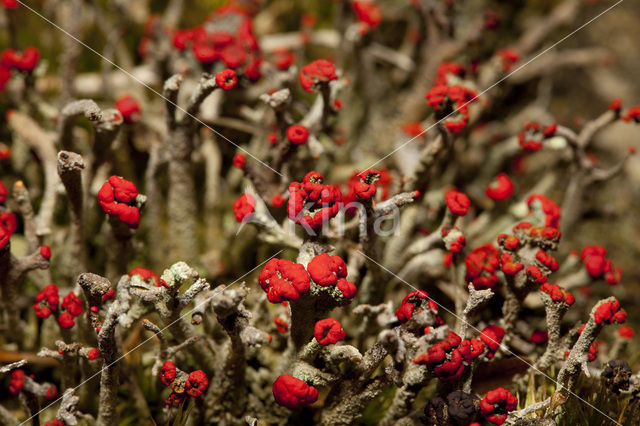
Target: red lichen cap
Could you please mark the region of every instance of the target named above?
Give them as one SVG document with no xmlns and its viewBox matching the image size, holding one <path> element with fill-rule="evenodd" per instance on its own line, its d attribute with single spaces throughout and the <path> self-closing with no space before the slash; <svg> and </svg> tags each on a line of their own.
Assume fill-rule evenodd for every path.
<svg viewBox="0 0 640 426">
<path fill-rule="evenodd" d="M 312 229 L 318 229 L 326 222 L 333 217 L 337 215 L 341 207 L 342 195 L 338 187 L 333 185 L 324 185 L 322 175 L 317 172 L 314 171 L 307 173 L 301 182 L 292 182 L 289 186 L 289 197 L 287 209 L 288 217 L 293 221 L 298 224 L 310 227 Z"/>
<path fill-rule="evenodd" d="M 323 59 L 319 59 L 310 63 L 302 68 L 299 74 L 299 79 L 302 87 L 305 91 L 310 92 L 316 90 L 318 85 L 327 83 L 338 78 L 335 72 L 335 67 L 333 63 Z"/>
<path fill-rule="evenodd" d="M 496 176 L 492 182 L 486 187 L 485 192 L 486 195 L 493 200 L 498 201 L 503 201 L 508 199 L 512 194 L 514 189 L 514 185 L 513 183 L 506 173 L 501 173 Z"/>
<path fill-rule="evenodd" d="M 460 253 L 464 248 L 466 244 L 466 237 L 456 226 L 452 226 L 447 224 L 442 227 L 441 233 L 445 244 L 445 248 L 452 253 Z"/>
<path fill-rule="evenodd" d="M 285 319 L 280 316 L 276 316 L 274 319 L 274 325 L 275 323 L 277 329 L 280 333 L 284 333 L 288 332 L 289 328 L 289 324 L 288 323 Z"/>
<path fill-rule="evenodd" d="M 233 204 L 233 211 L 237 222 L 246 222 L 250 220 L 252 216 L 255 211 L 256 199 L 251 195 L 246 193 L 239 196 Z"/>
<path fill-rule="evenodd" d="M 453 189 L 445 192 L 445 201 L 448 207 L 452 213 L 459 216 L 463 216 L 467 214 L 470 204 L 469 198 L 463 193 L 459 191 Z"/>
<path fill-rule="evenodd" d="M 134 229 L 138 227 L 140 215 L 138 209 L 135 205 L 135 201 L 138 194 L 138 191 L 134 183 L 118 176 L 112 175 L 103 185 L 98 193 L 98 199 L 101 206 L 106 214 L 117 217 L 125 224 Z"/>
<path fill-rule="evenodd" d="M 551 255 L 540 249 L 536 254 L 536 260 L 553 272 L 557 270 L 559 266 L 558 261 Z"/>
<path fill-rule="evenodd" d="M 241 153 L 236 153 L 232 161 L 235 168 L 243 169 L 245 165 L 246 161 L 246 159 L 245 155 Z"/>
<path fill-rule="evenodd" d="M 23 369 L 17 369 L 12 372 L 11 377 L 9 388 L 10 393 L 14 395 L 18 394 L 24 386 L 25 382 L 26 374 Z"/>
<path fill-rule="evenodd" d="M 500 265 L 499 252 L 492 244 L 487 244 L 473 250 L 465 259 L 466 273 L 466 281 L 473 283 L 475 290 L 492 288 L 497 284 L 498 278 L 495 273 Z"/>
<path fill-rule="evenodd" d="M 100 353 L 98 349 L 96 348 L 92 348 L 87 354 L 87 358 L 90 360 L 94 360 L 100 357 Z"/>
<path fill-rule="evenodd" d="M 235 87 L 237 83 L 237 76 L 235 71 L 231 69 L 226 69 L 216 74 L 215 79 L 216 85 L 221 88 L 225 91 L 229 91 Z"/>
<path fill-rule="evenodd" d="M 624 339 L 630 339 L 634 337 L 635 336 L 635 332 L 632 327 L 626 326 L 621 326 L 618 331 L 619 336 Z"/>
<path fill-rule="evenodd" d="M 347 267 L 345 262 L 338 256 L 332 256 L 326 253 L 322 253 L 314 257 L 307 266 L 307 271 L 315 283 L 322 286 L 328 286 L 335 285 L 340 278 L 345 278 L 347 275 Z"/>
<path fill-rule="evenodd" d="M 162 367 L 160 378 L 162 383 L 166 386 L 170 386 L 175 379 L 177 370 L 175 364 L 171 361 L 165 361 Z"/>
<path fill-rule="evenodd" d="M 436 313 L 438 312 L 438 306 L 434 301 L 430 299 L 427 292 L 420 290 L 415 290 L 408 293 L 403 299 L 399 308 L 395 312 L 397 319 L 402 322 L 406 322 L 411 318 L 413 314 L 424 308 L 425 300 L 429 309 Z M 418 311 L 414 310 L 419 309 Z"/>
<path fill-rule="evenodd" d="M 295 145 L 302 145 L 306 143 L 308 139 L 309 135 L 309 130 L 304 126 L 299 124 L 295 124 L 288 127 L 286 133 L 288 140 Z"/>
<path fill-rule="evenodd" d="M 456 333 L 450 331 L 448 337 L 444 340 L 437 343 L 427 350 L 427 354 L 421 354 L 414 358 L 413 363 L 421 365 L 428 365 L 433 369 L 433 373 L 440 379 L 444 381 L 454 380 L 461 375 L 465 368 L 465 356 L 471 362 L 471 342 L 467 343 L 464 347 L 460 347 L 462 340 Z M 474 352 L 482 350 L 477 343 Z"/>
<path fill-rule="evenodd" d="M 275 400 L 280 405 L 289 408 L 294 408 L 299 406 L 312 404 L 318 399 L 318 390 L 314 387 L 306 384 L 305 382 L 290 375 L 280 375 L 275 381 L 273 385 L 272 390 Z"/>
<path fill-rule="evenodd" d="M 486 345 L 490 351 L 487 354 L 487 358 L 492 358 L 499 347 L 502 340 L 504 338 L 505 332 L 503 328 L 493 324 L 486 326 L 481 332 L 480 338 Z"/>
<path fill-rule="evenodd" d="M 554 302 L 563 302 L 570 306 L 575 302 L 575 297 L 569 292 L 565 289 L 555 284 L 545 283 L 540 286 L 541 291 L 548 294 Z"/>
<path fill-rule="evenodd" d="M 340 278 L 337 283 L 336 286 L 340 291 L 345 299 L 351 299 L 355 296 L 357 289 L 354 283 L 349 281 L 345 278 Z"/>
<path fill-rule="evenodd" d="M 515 410 L 518 402 L 517 398 L 509 391 L 501 387 L 490 391 L 489 391 L 481 401 L 480 403 L 481 413 L 486 420 L 494 424 L 499 425 L 505 422 L 509 411 Z"/>
<path fill-rule="evenodd" d="M 320 345 L 324 346 L 337 343 L 337 342 L 345 339 L 346 334 L 341 325 L 340 322 L 332 318 L 327 318 L 322 320 L 317 321 L 314 327 L 314 336 Z"/>
<path fill-rule="evenodd" d="M 359 21 L 366 26 L 366 30 L 368 30 L 377 27 L 382 21 L 382 14 L 379 5 L 374 2 L 370 1 L 354 1 L 352 4 L 353 9 Z"/>
<path fill-rule="evenodd" d="M 548 340 L 548 335 L 547 331 L 541 330 L 534 330 L 531 335 L 529 340 L 533 343 L 537 345 L 541 345 L 546 343 Z"/>
<path fill-rule="evenodd" d="M 541 210 L 545 217 L 544 227 L 558 228 L 561 214 L 561 209 L 554 201 L 541 194 L 532 194 L 527 199 L 527 203 L 532 214 L 537 210 Z"/>
<path fill-rule="evenodd" d="M 625 310 L 620 308 L 620 302 L 615 298 L 612 300 L 608 300 L 603 303 L 598 307 L 594 313 L 594 319 L 597 324 L 605 323 L 609 324 L 616 323 L 621 324 L 625 322 L 627 314 Z"/>
<path fill-rule="evenodd" d="M 524 264 L 515 262 L 512 254 L 506 252 L 501 255 L 500 260 L 502 272 L 506 275 L 514 275 L 524 269 Z"/>
<path fill-rule="evenodd" d="M 518 53 L 514 50 L 509 48 L 505 48 L 500 50 L 495 53 L 501 59 L 501 63 L 502 69 L 506 72 L 510 71 L 512 67 L 519 59 Z"/>
<path fill-rule="evenodd" d="M 208 386 L 209 382 L 205 373 L 201 370 L 196 370 L 189 373 L 188 377 L 185 383 L 185 390 L 188 395 L 197 398 L 201 396 L 206 390 Z"/>
<path fill-rule="evenodd" d="M 117 99 L 114 106 L 121 114 L 125 123 L 133 123 L 139 121 L 142 117 L 142 111 L 140 105 L 137 100 L 130 95 L 126 94 Z"/>
<path fill-rule="evenodd" d="M 36 295 L 35 302 L 36 302 L 33 306 L 37 317 L 43 319 L 48 318 L 53 311 L 57 311 L 59 303 L 59 298 L 58 289 L 55 284 L 51 284 L 46 286 Z"/>
<path fill-rule="evenodd" d="M 46 245 L 42 245 L 40 248 L 40 255 L 46 259 L 50 259 L 51 255 L 51 251 L 50 247 Z"/>
<path fill-rule="evenodd" d="M 533 282 L 540 284 L 547 281 L 547 276 L 544 274 L 542 272 L 537 266 L 530 266 L 525 271 L 528 279 Z"/>
<path fill-rule="evenodd" d="M 285 301 L 294 301 L 299 299 L 301 294 L 308 292 L 310 288 L 310 279 L 308 274 L 303 265 L 284 259 L 277 259 L 275 258 L 268 261 L 259 276 L 259 283 L 262 288 L 267 294 L 267 299 L 273 303 L 279 303 Z"/>
<path fill-rule="evenodd" d="M 65 310 L 75 317 L 80 315 L 83 311 L 83 305 L 81 300 L 71 291 L 67 296 L 64 297 L 61 306 L 63 310 Z"/>
<path fill-rule="evenodd" d="M 0 204 L 4 204 L 6 202 L 8 195 L 8 191 L 6 187 L 3 182 L 0 181 Z"/>
<path fill-rule="evenodd" d="M 131 277 L 137 275 L 145 281 L 152 280 L 154 281 L 155 285 L 159 287 L 161 284 L 158 276 L 154 274 L 154 272 L 148 269 L 141 267 L 134 267 L 129 271 L 128 275 Z"/>
<path fill-rule="evenodd" d="M 2 211 L 4 212 L 0 212 L 0 227 L 4 228 L 9 235 L 11 235 L 16 232 L 18 224 L 16 215 L 6 211 Z"/>
<path fill-rule="evenodd" d="M 75 324 L 73 317 L 70 313 L 66 312 L 63 312 L 58 318 L 58 322 L 60 326 L 64 329 L 71 329 Z"/>
</svg>

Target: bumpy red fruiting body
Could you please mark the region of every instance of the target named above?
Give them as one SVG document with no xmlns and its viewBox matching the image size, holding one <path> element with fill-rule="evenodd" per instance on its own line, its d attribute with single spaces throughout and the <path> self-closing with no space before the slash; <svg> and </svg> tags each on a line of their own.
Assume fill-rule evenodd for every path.
<svg viewBox="0 0 640 426">
<path fill-rule="evenodd" d="M 610 285 L 615 285 L 620 282 L 622 273 L 621 269 L 613 264 L 611 260 L 605 258 L 607 252 L 604 247 L 597 245 L 583 247 L 580 257 L 587 271 L 592 278 L 601 278 L 604 274 L 604 278 Z"/>
<path fill-rule="evenodd" d="M 593 342 L 590 346 L 589 348 L 588 355 L 588 361 L 591 362 L 595 361 L 597 358 L 598 350 L 598 346 L 597 342 Z"/>
<path fill-rule="evenodd" d="M 97 348 L 92 348 L 87 354 L 87 358 L 90 360 L 94 360 L 100 357 L 100 353 Z"/>
<path fill-rule="evenodd" d="M 533 343 L 537 345 L 541 345 L 547 342 L 548 340 L 548 334 L 546 331 L 542 330 L 534 330 L 531 335 L 529 340 Z"/>
<path fill-rule="evenodd" d="M 117 217 L 131 228 L 137 228 L 139 224 L 140 213 L 135 204 L 138 191 L 134 183 L 118 176 L 113 175 L 103 185 L 98 193 L 98 199 L 101 206 L 106 214 Z"/>
<path fill-rule="evenodd" d="M 115 293 L 113 289 L 110 289 L 102 295 L 102 300 L 105 301 L 112 299 L 115 297 Z"/>
<path fill-rule="evenodd" d="M 14 395 L 18 394 L 24 386 L 25 382 L 26 374 L 23 369 L 17 369 L 12 372 L 11 377 L 9 388 L 10 393 Z"/>
<path fill-rule="evenodd" d="M 201 396 L 205 392 L 207 388 L 209 383 L 206 374 L 201 370 L 196 370 L 189 373 L 188 377 L 185 383 L 185 390 L 188 395 L 197 398 Z"/>
<path fill-rule="evenodd" d="M 463 216 L 467 214 L 470 204 L 469 198 L 463 193 L 452 189 L 445 193 L 445 201 L 448 207 L 452 213 L 459 216 Z"/>
<path fill-rule="evenodd" d="M 355 182 L 353 188 L 358 198 L 363 199 L 369 199 L 373 197 L 376 193 L 377 189 L 375 183 L 380 177 L 380 172 L 374 169 L 367 169 L 359 174 L 359 180 Z"/>
<path fill-rule="evenodd" d="M 255 210 L 256 200 L 252 195 L 246 193 L 239 196 L 233 204 L 233 211 L 237 222 L 246 222 L 250 220 Z"/>
<path fill-rule="evenodd" d="M 622 106 L 622 103 L 620 99 L 618 98 L 614 98 L 611 102 L 609 109 L 616 112 L 619 112 Z"/>
<path fill-rule="evenodd" d="M 45 394 L 45 398 L 49 400 L 53 400 L 57 398 L 58 394 L 58 390 L 56 386 L 54 385 L 52 385 L 48 387 L 46 392 Z"/>
<path fill-rule="evenodd" d="M 70 313 L 66 312 L 63 312 L 58 318 L 58 322 L 60 326 L 64 329 L 68 329 L 72 328 L 75 324 L 73 317 Z"/>
<path fill-rule="evenodd" d="M 5 211 L 0 212 L 0 227 L 4 228 L 8 234 L 12 234 L 16 232 L 17 228 L 17 218 L 15 214 Z"/>
<path fill-rule="evenodd" d="M 37 295 L 35 299 L 36 304 L 33 305 L 37 317 L 43 319 L 48 318 L 53 311 L 57 311 L 59 303 L 59 299 L 58 288 L 55 284 L 51 284 L 44 287 Z"/>
<path fill-rule="evenodd" d="M 324 185 L 322 175 L 317 172 L 313 171 L 306 174 L 302 182 L 294 182 L 289 185 L 289 197 L 287 209 L 288 217 L 296 223 L 310 227 L 312 229 L 318 229 L 330 219 L 338 214 L 342 199 L 342 195 L 338 187 L 331 185 Z M 316 209 L 313 213 L 309 212 L 309 203 Z"/>
<path fill-rule="evenodd" d="M 542 272 L 537 266 L 530 266 L 525 270 L 528 279 L 533 282 L 539 284 L 546 282 L 547 278 L 548 277 L 544 274 Z"/>
<path fill-rule="evenodd" d="M 4 183 L 0 182 L 0 204 L 4 204 L 6 202 L 8 195 L 8 191 Z"/>
<path fill-rule="evenodd" d="M 2 0 L 2 3 L 5 8 L 10 9 L 17 9 L 19 5 L 18 1 L 14 0 Z"/>
<path fill-rule="evenodd" d="M 246 157 L 241 153 L 236 153 L 232 161 L 235 168 L 243 169 L 245 165 L 246 161 Z"/>
<path fill-rule="evenodd" d="M 491 244 L 487 244 L 473 250 L 465 259 L 466 271 L 466 282 L 472 282 L 476 290 L 492 288 L 497 284 L 498 278 L 495 273 L 499 266 L 499 251 Z"/>
<path fill-rule="evenodd" d="M 382 21 L 382 15 L 380 7 L 376 3 L 369 1 L 354 1 L 352 4 L 353 9 L 359 21 L 366 26 L 366 30 L 374 28 L 378 26 Z"/>
<path fill-rule="evenodd" d="M 12 49 L 6 49 L 2 52 L 2 56 L 0 62 L 1 67 L 6 70 L 15 69 L 24 72 L 32 72 L 35 68 L 40 57 L 40 53 L 38 49 L 34 47 L 27 47 L 20 53 Z"/>
<path fill-rule="evenodd" d="M 161 284 L 158 276 L 155 275 L 153 271 L 142 267 L 134 267 L 129 271 L 128 275 L 131 277 L 137 275 L 145 281 L 152 280 L 156 286 L 160 286 Z"/>
<path fill-rule="evenodd" d="M 306 143 L 308 139 L 309 135 L 309 130 L 304 126 L 299 124 L 295 124 L 288 127 L 286 133 L 288 140 L 295 145 L 302 145 Z"/>
<path fill-rule="evenodd" d="M 513 251 L 517 250 L 520 245 L 520 240 L 516 236 L 512 235 L 504 234 L 499 234 L 497 240 L 498 244 L 502 246 L 506 250 Z"/>
<path fill-rule="evenodd" d="M 51 255 L 51 251 L 50 247 L 46 245 L 42 245 L 40 248 L 40 255 L 46 259 L 50 259 Z"/>
<path fill-rule="evenodd" d="M 324 346 L 337 343 L 337 342 L 345 339 L 346 335 L 340 322 L 332 318 L 327 318 L 322 320 L 317 321 L 314 327 L 314 336 L 318 343 Z"/>
<path fill-rule="evenodd" d="M 485 343 L 489 350 L 487 354 L 487 358 L 492 358 L 499 347 L 501 342 L 504 337 L 505 333 L 504 329 L 496 325 L 491 324 L 484 328 L 481 332 L 479 338 Z"/>
<path fill-rule="evenodd" d="M 318 392 L 316 388 L 305 383 L 305 382 L 290 375 L 280 375 L 275 381 L 273 385 L 272 390 L 275 400 L 280 405 L 289 408 L 294 408 L 299 406 L 312 404 L 318 399 Z"/>
<path fill-rule="evenodd" d="M 524 269 L 524 264 L 515 262 L 513 257 L 510 253 L 504 252 L 500 257 L 500 262 L 502 271 L 506 275 L 514 275 Z"/>
<path fill-rule="evenodd" d="M 540 249 L 536 254 L 536 259 L 543 265 L 553 272 L 557 270 L 559 266 L 558 261 L 551 255 Z"/>
<path fill-rule="evenodd" d="M 625 310 L 620 308 L 620 304 L 618 300 L 614 299 L 613 301 L 607 301 L 601 304 L 596 310 L 594 314 L 594 319 L 597 324 L 606 323 L 611 324 L 615 322 L 621 324 L 625 322 L 627 314 Z"/>
<path fill-rule="evenodd" d="M 539 123 L 535 122 L 531 122 L 527 121 L 524 125 L 524 130 L 518 134 L 518 139 L 519 143 L 523 150 L 533 152 L 542 149 L 543 145 L 542 141 L 543 137 Z"/>
<path fill-rule="evenodd" d="M 121 114 L 125 123 L 134 123 L 138 121 L 142 118 L 142 110 L 139 103 L 135 98 L 130 95 L 124 95 L 117 99 L 114 106 Z"/>
<path fill-rule="evenodd" d="M 570 306 L 575 302 L 575 297 L 569 292 L 563 288 L 555 284 L 545 283 L 540 286 L 540 290 L 548 294 L 554 302 L 563 302 Z"/>
<path fill-rule="evenodd" d="M 527 203 L 531 212 L 538 209 L 542 211 L 545 217 L 544 227 L 558 228 L 561 215 L 561 210 L 558 205 L 546 196 L 539 194 L 532 194 L 527 199 Z"/>
<path fill-rule="evenodd" d="M 53 419 L 53 420 L 45 422 L 44 425 L 45 426 L 65 426 L 65 425 L 64 421 L 57 419 Z"/>
<path fill-rule="evenodd" d="M 282 194 L 277 194 L 273 196 L 271 200 L 271 203 L 273 207 L 280 207 L 284 204 L 285 200 Z"/>
<path fill-rule="evenodd" d="M 416 137 L 421 135 L 424 131 L 423 127 L 421 122 L 415 121 L 413 122 L 409 122 L 403 125 L 402 128 L 403 131 L 406 135 Z"/>
<path fill-rule="evenodd" d="M 75 317 L 79 315 L 83 312 L 83 307 L 82 302 L 72 291 L 66 296 L 64 297 L 61 306 L 63 310 L 65 310 Z"/>
<path fill-rule="evenodd" d="M 508 412 L 516 409 L 518 401 L 516 397 L 509 391 L 500 387 L 499 388 L 489 391 L 481 401 L 480 403 L 481 413 L 486 420 L 494 424 L 499 425 L 503 424 L 507 420 Z"/>
<path fill-rule="evenodd" d="M 336 286 L 340 291 L 345 299 L 351 299 L 355 296 L 357 289 L 354 283 L 349 281 L 345 278 L 340 278 L 337 283 Z"/>
<path fill-rule="evenodd" d="M 408 293 L 403 299 L 399 308 L 395 312 L 397 319 L 402 322 L 408 321 L 413 316 L 414 312 L 418 312 L 426 307 L 435 313 L 438 313 L 438 306 L 434 301 L 430 299 L 427 292 L 420 290 L 415 290 Z"/>
<path fill-rule="evenodd" d="M 288 322 L 283 318 L 280 316 L 276 316 L 274 319 L 274 325 L 275 323 L 277 329 L 280 333 L 284 333 L 288 332 L 289 326 Z"/>
<path fill-rule="evenodd" d="M 231 69 L 226 69 L 216 74 L 215 79 L 216 85 L 225 91 L 229 91 L 235 87 L 237 83 L 237 76 L 235 71 Z"/>
<path fill-rule="evenodd" d="M 273 303 L 279 303 L 285 301 L 294 301 L 299 299 L 301 294 L 308 292 L 310 288 L 310 279 L 308 274 L 303 265 L 284 259 L 277 259 L 275 258 L 268 261 L 259 276 L 259 283 L 264 291 L 267 293 L 267 299 Z"/>
<path fill-rule="evenodd" d="M 445 245 L 445 248 L 452 253 L 460 253 L 464 248 L 466 244 L 466 238 L 464 235 L 457 227 L 449 225 L 443 226 L 441 231 Z"/>
<path fill-rule="evenodd" d="M 501 60 L 501 65 L 503 70 L 507 72 L 511 70 L 512 66 L 519 60 L 519 56 L 517 52 L 513 49 L 505 48 L 507 49 L 502 49 L 495 53 L 499 56 Z"/>
<path fill-rule="evenodd" d="M 282 70 L 286 70 L 296 61 L 296 56 L 294 52 L 289 49 L 283 48 L 278 48 L 273 51 L 274 59 L 274 63 L 278 69 Z"/>
<path fill-rule="evenodd" d="M 328 286 L 335 285 L 340 278 L 345 278 L 347 275 L 347 267 L 345 262 L 338 256 L 332 256 L 326 253 L 322 253 L 314 257 L 307 266 L 307 271 L 315 283 L 322 286 Z"/>
<path fill-rule="evenodd" d="M 627 326 L 621 326 L 618 331 L 619 336 L 624 339 L 630 339 L 634 337 L 635 336 L 635 332 L 631 327 Z"/>
<path fill-rule="evenodd" d="M 273 144 L 277 143 L 278 138 L 277 137 L 276 133 L 270 132 L 267 137 L 269 143 L 273 145 Z"/>
<path fill-rule="evenodd" d="M 171 361 L 165 361 L 162 367 L 160 378 L 162 383 L 166 386 L 170 386 L 175 379 L 177 370 L 175 364 Z"/>
<path fill-rule="evenodd" d="M 302 87 L 306 92 L 311 92 L 317 89 L 318 85 L 327 83 L 338 78 L 335 72 L 335 68 L 334 64 L 326 60 L 320 59 L 310 63 L 302 68 L 299 74 L 299 79 Z"/>
<path fill-rule="evenodd" d="M 492 182 L 486 187 L 485 192 L 486 195 L 493 200 L 498 201 L 503 201 L 509 198 L 512 194 L 514 190 L 514 185 L 513 183 L 506 173 L 501 173 L 496 176 Z"/>
<path fill-rule="evenodd" d="M 626 114 L 621 117 L 624 121 L 628 121 L 627 122 L 632 120 L 636 122 L 636 123 L 640 122 L 640 106 L 635 106 L 628 109 L 627 110 Z"/>
<path fill-rule="evenodd" d="M 440 379 L 444 381 L 454 380 L 461 375 L 467 365 L 469 364 L 484 351 L 484 344 L 475 338 L 468 341 L 464 341 L 455 333 L 450 331 L 448 337 L 444 340 L 437 343 L 428 349 L 427 353 L 418 355 L 413 361 L 415 364 L 428 365 L 433 369 L 433 373 Z"/>
</svg>

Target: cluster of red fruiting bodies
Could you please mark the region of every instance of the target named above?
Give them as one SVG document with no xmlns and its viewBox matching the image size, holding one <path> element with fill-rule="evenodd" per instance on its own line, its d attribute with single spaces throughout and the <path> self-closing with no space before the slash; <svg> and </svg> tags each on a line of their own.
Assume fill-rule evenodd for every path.
<svg viewBox="0 0 640 426">
<path fill-rule="evenodd" d="M 62 300 L 61 305 L 57 286 L 53 283 L 44 287 L 37 295 L 33 307 L 38 318 L 45 319 L 53 314 L 57 316 L 57 321 L 61 328 L 66 329 L 72 328 L 75 324 L 74 318 L 80 315 L 83 311 L 83 302 L 73 292 L 69 292 Z M 61 310 L 66 312 L 60 312 Z"/>
<path fill-rule="evenodd" d="M 34 70 L 40 57 L 40 53 L 38 49 L 34 47 L 27 47 L 21 53 L 13 49 L 4 49 L 0 55 L 0 91 L 2 91 L 7 83 L 10 79 L 12 70 L 19 72 L 30 73 Z"/>
<path fill-rule="evenodd" d="M 172 389 L 172 393 L 165 401 L 165 405 L 180 405 L 188 395 L 194 398 L 200 398 L 206 390 L 209 384 L 206 374 L 201 370 L 194 370 L 188 374 L 178 369 L 173 361 L 166 361 L 162 366 L 161 374 L 160 378 L 162 383 Z"/>
</svg>

